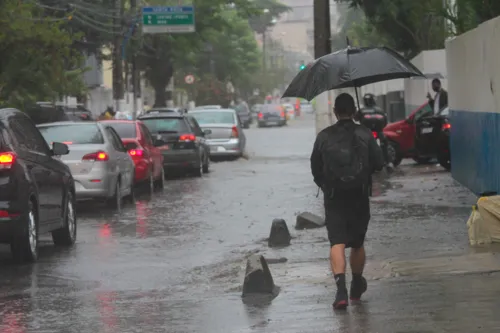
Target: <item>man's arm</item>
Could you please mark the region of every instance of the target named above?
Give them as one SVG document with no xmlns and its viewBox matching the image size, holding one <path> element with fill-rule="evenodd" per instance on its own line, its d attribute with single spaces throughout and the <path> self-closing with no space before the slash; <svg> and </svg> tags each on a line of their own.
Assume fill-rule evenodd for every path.
<svg viewBox="0 0 500 333">
<path fill-rule="evenodd" d="M 370 163 L 373 169 L 373 171 L 381 171 L 385 164 L 382 151 L 380 147 L 377 143 L 374 137 L 370 135 L 370 138 L 368 142 L 369 155 Z"/>
<path fill-rule="evenodd" d="M 322 139 L 321 132 L 317 137 L 315 141 L 312 153 L 310 159 L 311 166 L 311 170 L 315 184 L 319 187 L 323 187 L 323 163 L 321 151 Z"/>
<path fill-rule="evenodd" d="M 448 95 L 447 91 L 443 89 L 441 93 L 440 100 L 440 109 L 444 108 L 444 107 L 448 106 Z"/>
</svg>

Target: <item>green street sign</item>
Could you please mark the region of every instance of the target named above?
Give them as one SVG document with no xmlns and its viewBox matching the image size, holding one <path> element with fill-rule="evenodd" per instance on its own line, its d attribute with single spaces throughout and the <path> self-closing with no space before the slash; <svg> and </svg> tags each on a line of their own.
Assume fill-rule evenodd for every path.
<svg viewBox="0 0 500 333">
<path fill-rule="evenodd" d="M 195 27 L 194 6 L 183 6 L 159 7 L 143 7 L 142 11 L 143 21 L 143 33 L 186 33 L 195 32 Z"/>
</svg>

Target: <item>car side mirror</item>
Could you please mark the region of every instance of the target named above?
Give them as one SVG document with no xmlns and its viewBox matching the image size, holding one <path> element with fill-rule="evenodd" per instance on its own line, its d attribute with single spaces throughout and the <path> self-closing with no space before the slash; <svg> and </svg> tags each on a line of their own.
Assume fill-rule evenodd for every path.
<svg viewBox="0 0 500 333">
<path fill-rule="evenodd" d="M 54 142 L 52 145 L 52 153 L 54 156 L 58 156 L 65 155 L 69 154 L 69 149 L 68 145 L 58 142 Z"/>
<path fill-rule="evenodd" d="M 203 131 L 204 135 L 208 135 L 212 134 L 212 130 L 210 129 L 206 129 L 204 130 Z"/>
</svg>

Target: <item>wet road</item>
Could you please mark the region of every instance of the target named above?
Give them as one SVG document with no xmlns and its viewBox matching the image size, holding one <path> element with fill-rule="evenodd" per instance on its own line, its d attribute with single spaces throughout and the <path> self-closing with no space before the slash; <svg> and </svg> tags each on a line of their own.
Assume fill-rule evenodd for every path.
<svg viewBox="0 0 500 333">
<path fill-rule="evenodd" d="M 366 303 L 351 309 L 347 315 L 334 315 L 330 307 L 334 291 L 326 260 L 328 249 L 324 229 L 294 232 L 291 248 L 268 251 L 265 241 L 273 218 L 284 217 L 291 228 L 299 211 L 321 212 L 321 200 L 315 197 L 316 193 L 309 171 L 309 155 L 314 137 L 313 120 L 310 116 L 278 129 L 249 129 L 247 133 L 249 159 L 211 164 L 212 172 L 201 179 L 185 178 L 170 180 L 164 192 L 152 198 L 139 197 L 134 207 L 129 206 L 119 215 L 98 205 L 81 204 L 78 208 L 79 218 L 78 242 L 73 249 L 62 251 L 53 247 L 48 240 L 42 249 L 40 261 L 31 267 L 11 265 L 7 248 L 0 248 L 0 333 L 42 332 L 173 332 L 177 333 L 274 332 L 474 332 L 480 319 L 482 328 L 499 328 L 494 312 L 485 312 L 485 308 L 495 309 L 499 298 L 497 289 L 492 290 L 498 277 L 490 272 L 486 276 L 476 263 L 487 260 L 468 248 L 465 223 L 474 198 L 451 180 L 448 174 L 433 166 L 404 165 L 390 180 L 380 179 L 373 201 L 373 219 L 367 243 L 370 261 L 365 272 L 371 283 Z M 256 306 L 243 305 L 240 296 L 246 256 L 259 251 L 269 258 L 287 257 L 288 263 L 271 265 L 275 280 L 282 288 L 282 292 L 271 304 Z M 455 265 L 447 269 L 440 258 L 447 262 L 450 257 L 467 258 L 472 255 L 468 262 L 457 261 L 479 275 L 457 275 Z M 467 302 L 476 295 L 481 298 L 473 314 L 467 314 Z M 420 276 L 410 269 L 416 265 L 420 267 Z M 438 301 L 432 298 L 437 294 L 442 296 Z M 427 258 L 437 258 L 430 265 Z"/>
</svg>

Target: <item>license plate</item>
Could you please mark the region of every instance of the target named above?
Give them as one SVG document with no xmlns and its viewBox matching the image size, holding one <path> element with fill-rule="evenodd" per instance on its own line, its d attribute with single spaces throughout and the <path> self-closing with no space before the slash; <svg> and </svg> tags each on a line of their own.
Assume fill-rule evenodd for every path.
<svg viewBox="0 0 500 333">
<path fill-rule="evenodd" d="M 274 121 L 270 121 L 272 122 L 268 122 L 268 125 L 278 125 L 278 122 Z"/>
<path fill-rule="evenodd" d="M 224 152 L 227 150 L 224 147 L 220 146 L 212 146 L 210 150 L 213 152 Z"/>
<path fill-rule="evenodd" d="M 427 134 L 432 132 L 433 130 L 432 126 L 431 128 L 422 128 L 421 133 L 423 134 Z"/>
</svg>

